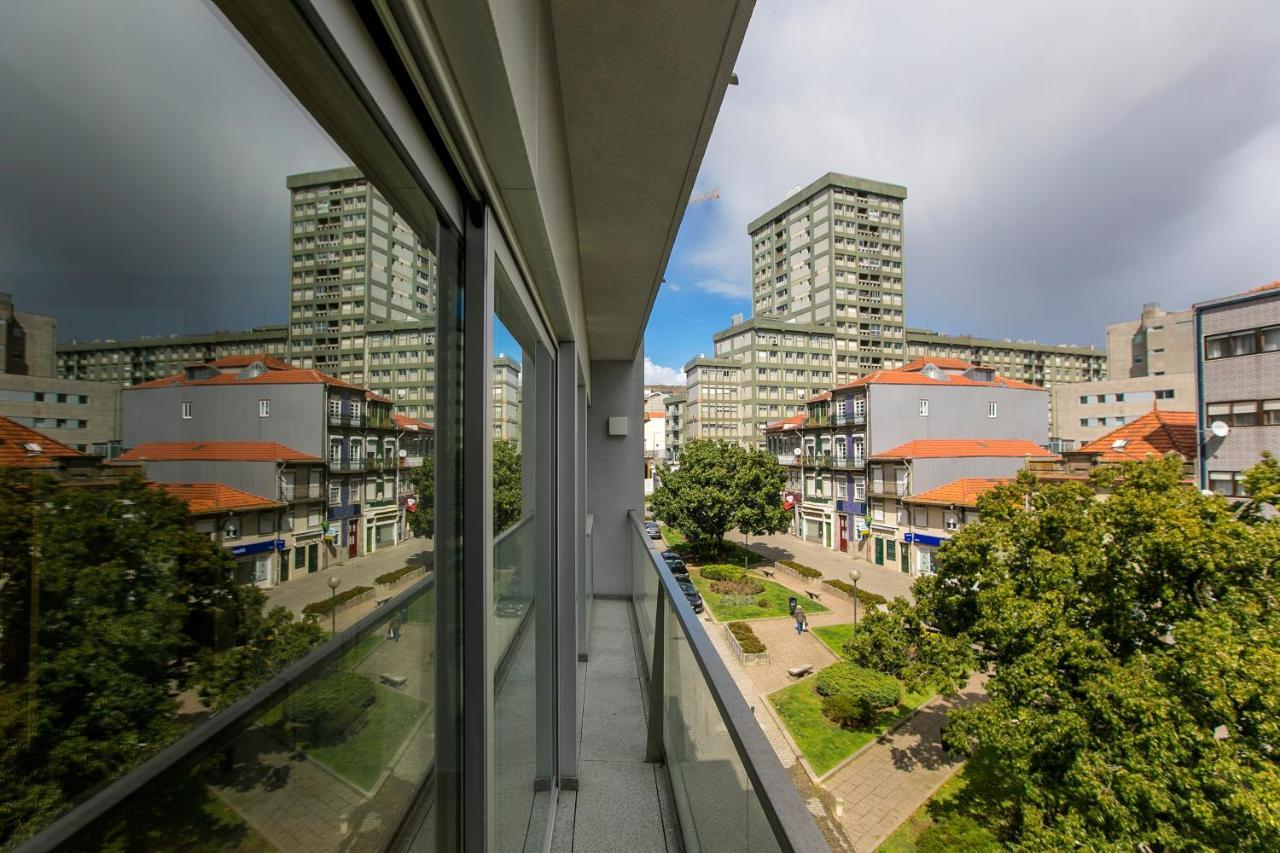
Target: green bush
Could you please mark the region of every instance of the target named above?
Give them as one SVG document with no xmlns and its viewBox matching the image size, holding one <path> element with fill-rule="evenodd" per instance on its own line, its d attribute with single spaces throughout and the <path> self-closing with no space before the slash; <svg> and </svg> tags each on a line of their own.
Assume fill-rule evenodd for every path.
<svg viewBox="0 0 1280 853">
<path fill-rule="evenodd" d="M 727 626 L 737 641 L 742 652 L 746 654 L 762 653 L 766 650 L 766 646 L 755 633 L 750 624 L 743 622 L 730 622 Z"/>
<path fill-rule="evenodd" d="M 322 616 L 327 615 L 336 607 L 364 593 L 371 591 L 373 587 L 363 586 L 357 586 L 335 596 L 310 603 L 303 608 L 304 615 L 311 615 Z"/>
<path fill-rule="evenodd" d="M 757 602 L 754 597 L 747 595 L 731 595 L 722 596 L 718 604 L 721 608 L 727 610 L 731 608 L 748 607 L 755 606 Z"/>
<path fill-rule="evenodd" d="M 822 697 L 822 712 L 825 717 L 843 728 L 856 728 L 867 725 L 873 720 L 876 710 L 866 697 L 842 693 Z"/>
<path fill-rule="evenodd" d="M 818 674 L 816 685 L 817 692 L 824 697 L 842 694 L 854 697 L 865 696 L 878 708 L 888 707 L 897 703 L 901 696 L 901 685 L 895 678 L 848 662 L 840 662 L 827 667 Z"/>
<path fill-rule="evenodd" d="M 980 825 L 972 817 L 965 815 L 951 815 L 938 820 L 922 833 L 916 841 L 916 850 L 920 853 L 950 853 L 951 851 L 962 850 L 968 853 L 995 853 L 1004 849 L 994 834 Z"/>
<path fill-rule="evenodd" d="M 393 583 L 408 574 L 422 567 L 412 564 L 406 566 L 378 576 L 375 579 L 375 583 L 381 585 L 385 585 Z"/>
<path fill-rule="evenodd" d="M 792 560 L 779 561 L 781 565 L 784 565 L 792 569 L 804 578 L 811 579 L 823 577 L 820 571 Z"/>
<path fill-rule="evenodd" d="M 734 595 L 757 596 L 764 592 L 763 585 L 746 578 L 739 580 L 717 580 L 712 582 L 710 586 L 712 592 L 723 595 Z"/>
<path fill-rule="evenodd" d="M 311 743 L 326 743 L 339 739 L 376 699 L 375 686 L 367 679 L 352 672 L 341 672 L 309 683 L 298 689 L 286 700 L 283 715 L 286 721 L 300 726 Z"/>
<path fill-rule="evenodd" d="M 771 607 L 771 603 L 767 595 L 763 595 L 756 601 L 759 607 L 767 609 Z"/>
<path fill-rule="evenodd" d="M 699 569 L 700 575 L 707 580 L 716 581 L 737 581 L 742 579 L 745 575 L 743 569 L 732 565 L 724 564 L 712 564 L 704 566 Z"/>
<path fill-rule="evenodd" d="M 870 608 L 883 604 L 887 604 L 887 600 L 884 596 L 855 587 L 851 583 L 838 579 L 824 580 L 822 584 L 856 597 L 859 602 Z"/>
</svg>

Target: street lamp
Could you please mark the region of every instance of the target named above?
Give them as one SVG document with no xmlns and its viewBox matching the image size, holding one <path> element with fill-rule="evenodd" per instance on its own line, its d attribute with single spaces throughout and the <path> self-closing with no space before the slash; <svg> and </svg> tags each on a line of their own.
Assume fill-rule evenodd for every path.
<svg viewBox="0 0 1280 853">
<path fill-rule="evenodd" d="M 331 633 L 336 635 L 336 591 L 341 582 L 340 578 L 335 575 L 328 578 L 327 583 L 331 591 L 331 601 L 335 602 L 331 609 Z"/>
<path fill-rule="evenodd" d="M 854 590 L 853 600 L 854 610 L 854 622 L 856 628 L 857 618 L 857 605 L 858 601 L 857 590 L 857 584 L 861 577 L 861 572 L 856 568 L 854 568 L 849 571 L 849 576 L 853 584 Z"/>
</svg>

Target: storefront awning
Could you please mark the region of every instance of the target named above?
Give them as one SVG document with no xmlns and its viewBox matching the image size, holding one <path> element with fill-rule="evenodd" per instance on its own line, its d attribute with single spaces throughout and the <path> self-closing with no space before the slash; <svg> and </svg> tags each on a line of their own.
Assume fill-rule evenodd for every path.
<svg viewBox="0 0 1280 853">
<path fill-rule="evenodd" d="M 946 538 L 913 532 L 903 533 L 902 542 L 933 547 L 938 547 Z"/>
</svg>

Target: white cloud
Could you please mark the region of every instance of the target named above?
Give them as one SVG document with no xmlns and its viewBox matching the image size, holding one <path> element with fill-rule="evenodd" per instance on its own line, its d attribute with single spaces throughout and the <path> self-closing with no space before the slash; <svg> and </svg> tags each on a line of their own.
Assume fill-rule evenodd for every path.
<svg viewBox="0 0 1280 853">
<path fill-rule="evenodd" d="M 945 0 L 889 4 L 857 0 L 757 3 L 736 69 L 742 85 L 729 88 L 699 176 L 698 186 L 721 188 L 722 198 L 705 208 L 709 226 L 683 254 L 689 279 L 708 292 L 747 297 L 751 261 L 745 225 L 783 199 L 790 189 L 834 171 L 906 185 L 906 303 L 909 323 L 952 331 L 1059 341 L 1099 341 L 1105 324 L 1136 315 L 1145 301 L 1180 309 L 1196 299 L 1243 289 L 1280 275 L 1280 243 L 1272 235 L 1280 214 L 1280 194 L 1239 176 L 1273 175 L 1280 156 L 1280 17 L 1266 0 L 1135 0 L 1122 4 L 1101 0 L 1054 4 L 1007 0 L 958 4 Z"/>
<path fill-rule="evenodd" d="M 686 382 L 684 374 L 680 369 L 659 365 L 646 356 L 644 360 L 644 384 L 649 385 L 682 385 Z"/>
<path fill-rule="evenodd" d="M 737 299 L 746 299 L 750 297 L 750 288 L 746 281 L 732 281 L 720 279 L 705 279 L 694 283 L 696 288 L 710 294 Z"/>
</svg>

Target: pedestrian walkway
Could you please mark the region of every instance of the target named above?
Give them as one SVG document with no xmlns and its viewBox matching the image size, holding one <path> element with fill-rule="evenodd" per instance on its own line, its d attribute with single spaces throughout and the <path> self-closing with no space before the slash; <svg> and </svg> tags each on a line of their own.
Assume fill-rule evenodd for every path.
<svg viewBox="0 0 1280 853">
<path fill-rule="evenodd" d="M 958 758 L 948 755 L 941 747 L 941 731 L 949 710 L 985 699 L 985 677 L 975 674 L 961 693 L 953 697 L 936 697 L 923 706 L 897 729 L 883 735 L 825 781 L 824 786 L 834 795 L 843 799 L 843 825 L 857 851 L 872 851 L 935 792 L 963 764 Z"/>
<path fill-rule="evenodd" d="M 336 592 L 340 593 L 356 586 L 374 586 L 374 578 L 410 563 L 430 565 L 432 553 L 432 539 L 413 537 L 395 545 L 383 548 L 371 554 L 352 559 L 341 565 L 332 565 L 324 570 L 294 578 L 267 590 L 268 609 L 280 606 L 285 607 L 296 615 L 300 615 L 306 605 L 329 597 L 332 593 L 327 584 L 330 577 L 337 577 L 342 581 Z M 343 613 L 338 620 L 343 621 Z"/>
<path fill-rule="evenodd" d="M 894 568 L 877 565 L 861 558 L 826 548 L 819 544 L 803 540 L 786 533 L 759 537 L 750 537 L 749 544 L 750 549 L 776 561 L 789 559 L 823 572 L 824 579 L 836 579 L 849 582 L 849 569 L 856 568 L 861 572 L 859 587 L 891 599 L 898 596 L 912 600 L 911 587 L 916 578 Z M 739 543 L 743 541 L 742 533 L 733 532 L 725 537 Z"/>
</svg>

